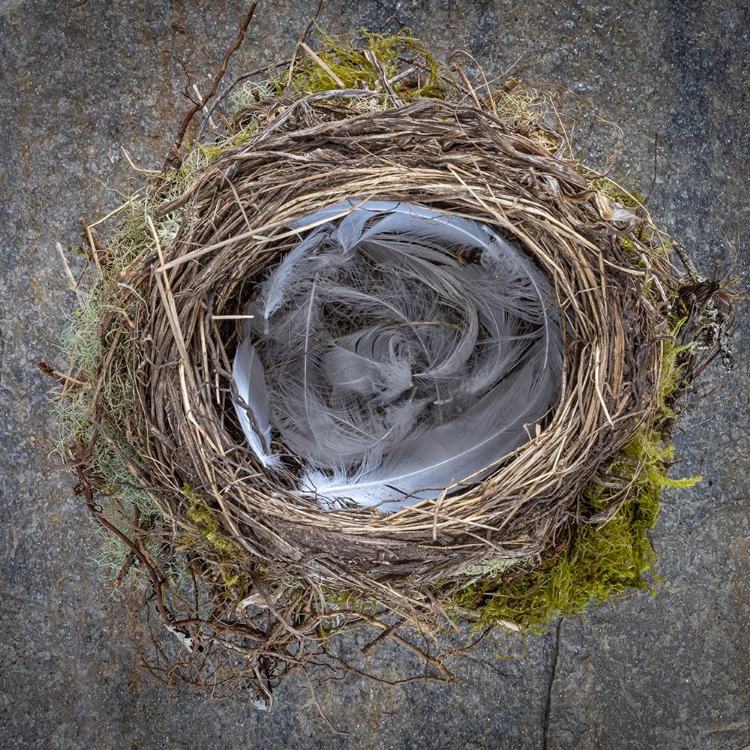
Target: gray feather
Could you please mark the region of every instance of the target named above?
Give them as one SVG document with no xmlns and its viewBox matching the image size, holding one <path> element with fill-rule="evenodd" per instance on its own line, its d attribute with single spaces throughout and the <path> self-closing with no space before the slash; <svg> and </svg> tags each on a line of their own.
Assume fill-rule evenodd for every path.
<svg viewBox="0 0 750 750">
<path fill-rule="evenodd" d="M 234 406 L 243 431 L 252 449 L 264 467 L 274 469 L 280 465 L 279 457 L 270 452 L 271 426 L 269 414 L 269 401 L 263 366 L 255 348 L 247 338 L 239 345 L 233 364 L 233 376 L 237 389 L 239 399 L 233 399 Z"/>
<path fill-rule="evenodd" d="M 256 424 L 242 424 L 253 452 L 269 461 L 270 426 L 284 445 L 306 464 L 299 478 L 299 492 L 316 497 L 324 507 L 335 508 L 354 504 L 376 506 L 385 512 L 437 497 L 445 490 L 478 481 L 527 438 L 549 415 L 559 399 L 562 367 L 562 340 L 558 313 L 547 278 L 523 252 L 481 224 L 412 204 L 346 201 L 322 210 L 293 224 L 300 233 L 313 229 L 266 278 L 252 310 L 263 323 L 262 337 L 249 350 L 240 345 L 234 368 L 234 378 Z M 466 249 L 474 251 L 475 262 L 460 261 Z M 245 399 L 240 382 L 251 391 Z M 246 355 L 257 350 L 258 362 Z"/>
</svg>

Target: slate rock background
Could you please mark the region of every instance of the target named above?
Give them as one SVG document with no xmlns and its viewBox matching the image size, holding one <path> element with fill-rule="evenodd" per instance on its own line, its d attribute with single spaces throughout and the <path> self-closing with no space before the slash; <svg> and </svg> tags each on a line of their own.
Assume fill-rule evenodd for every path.
<svg viewBox="0 0 750 750">
<path fill-rule="evenodd" d="M 2 0 L 0 8 L 0 425 L 2 433 L 0 500 L 0 741 L 3 747 L 104 748 L 282 747 L 287 748 L 702 748 L 735 750 L 750 747 L 750 505 L 748 501 L 750 380 L 747 305 L 739 310 L 738 364 L 720 392 L 694 408 L 675 437 L 685 461 L 675 470 L 682 475 L 702 474 L 706 480 L 691 490 L 667 494 L 654 540 L 666 582 L 655 599 L 644 592 L 521 641 L 497 631 L 470 658 L 455 663 L 456 685 L 416 684 L 387 687 L 352 678 L 318 691 L 318 702 L 343 734 L 335 735 L 320 717 L 303 680 L 293 677 L 279 690 L 272 714 L 258 713 L 242 697 L 220 702 L 161 685 L 142 669 L 139 655 L 145 644 L 140 601 L 114 599 L 90 558 L 90 531 L 82 502 L 71 494 L 68 475 L 46 473 L 40 443 L 46 431 L 45 392 L 50 384 L 34 367 L 40 359 L 61 363 L 54 347 L 73 303 L 54 243 L 78 244 L 78 217 L 94 220 L 110 210 L 139 182 L 122 160 L 122 145 L 142 167 L 159 168 L 185 109 L 185 71 L 204 90 L 245 11 L 242 2 Z M 364 26 L 375 30 L 394 14 L 440 54 L 466 48 L 501 82 L 516 73 L 530 83 L 561 84 L 592 103 L 573 134 L 580 152 L 599 165 L 614 142 L 594 113 L 622 127 L 622 151 L 612 175 L 645 194 L 656 224 L 667 227 L 711 273 L 717 259 L 748 285 L 750 12 L 744 0 L 640 0 L 627 4 L 494 0 L 324 0 L 319 24 L 333 33 Z M 248 40 L 231 66 L 235 72 L 286 56 L 316 7 L 311 0 L 262 2 Z M 386 666 L 400 658 L 399 650 L 384 647 L 376 657 Z"/>
</svg>

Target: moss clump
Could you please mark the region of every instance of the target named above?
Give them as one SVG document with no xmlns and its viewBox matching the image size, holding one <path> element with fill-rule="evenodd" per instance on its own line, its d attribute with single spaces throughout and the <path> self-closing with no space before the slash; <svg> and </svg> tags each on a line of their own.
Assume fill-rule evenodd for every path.
<svg viewBox="0 0 750 750">
<path fill-rule="evenodd" d="M 243 547 L 236 541 L 227 537 L 226 533 L 214 510 L 209 507 L 204 500 L 195 493 L 190 485 L 186 484 L 183 489 L 184 494 L 188 501 L 188 506 L 186 512 L 187 517 L 194 523 L 200 535 L 207 543 L 207 547 L 220 563 L 226 564 L 243 562 L 249 559 L 247 554 Z"/>
<path fill-rule="evenodd" d="M 551 620 L 561 616 L 579 614 L 591 605 L 598 605 L 610 598 L 632 590 L 647 589 L 653 593 L 655 583 L 660 580 L 655 568 L 656 556 L 650 540 L 650 531 L 656 526 L 662 493 L 666 488 L 681 489 L 694 486 L 702 477 L 670 478 L 668 472 L 674 461 L 674 446 L 668 442 L 668 429 L 675 415 L 673 408 L 675 398 L 683 389 L 681 355 L 690 350 L 690 345 L 677 346 L 673 343 L 683 322 L 678 320 L 673 329 L 673 337 L 663 343 L 662 375 L 659 385 L 660 409 L 652 423 L 641 427 L 606 468 L 601 477 L 591 483 L 581 496 L 576 523 L 569 523 L 561 534 L 556 549 L 532 571 L 518 566 L 469 586 L 455 597 L 454 603 L 459 612 L 475 612 L 480 627 L 503 623 L 542 633 Z"/>
<path fill-rule="evenodd" d="M 657 522 L 661 493 L 665 487 L 690 487 L 701 478 L 669 479 L 667 469 L 673 448 L 661 446 L 661 437 L 653 430 L 644 430 L 622 451 L 622 456 L 609 467 L 610 477 L 619 479 L 620 485 L 632 479 L 635 464 L 630 455 L 645 463 L 626 499 L 608 520 L 601 524 L 591 523 L 597 513 L 611 504 L 608 495 L 616 490 L 603 491 L 601 485 L 591 487 L 582 499 L 579 522 L 568 526 L 561 536 L 556 554 L 531 571 L 518 571 L 472 585 L 458 594 L 453 602 L 459 611 L 478 611 L 480 627 L 507 621 L 523 629 L 542 632 L 551 620 L 560 616 L 577 614 L 612 597 L 630 590 L 647 589 L 653 592 L 653 584 L 659 580 L 655 568 L 656 557 L 648 535 Z"/>
<path fill-rule="evenodd" d="M 286 77 L 279 78 L 277 84 L 287 92 L 299 97 L 341 88 L 384 92 L 384 83 L 387 82 L 398 97 L 409 98 L 420 97 L 445 98 L 452 83 L 452 75 L 444 70 L 421 41 L 411 36 L 408 30 L 392 35 L 375 34 L 362 30 L 356 35 L 335 37 L 319 32 L 322 44 L 319 52 L 296 63 L 288 87 Z M 403 71 L 411 69 L 408 75 Z"/>
<path fill-rule="evenodd" d="M 204 574 L 209 569 L 214 569 L 229 598 L 237 598 L 245 591 L 247 567 L 250 563 L 249 555 L 240 543 L 228 537 L 214 510 L 186 483 L 182 489 L 187 501 L 186 517 L 194 524 L 196 528 L 186 530 L 182 535 L 180 546 L 200 555 L 200 566 Z"/>
<path fill-rule="evenodd" d="M 642 208 L 645 200 L 645 196 L 634 190 L 630 191 L 626 190 L 608 178 L 602 177 L 599 177 L 589 182 L 589 188 L 602 193 L 616 203 L 625 208 L 635 211 Z"/>
</svg>

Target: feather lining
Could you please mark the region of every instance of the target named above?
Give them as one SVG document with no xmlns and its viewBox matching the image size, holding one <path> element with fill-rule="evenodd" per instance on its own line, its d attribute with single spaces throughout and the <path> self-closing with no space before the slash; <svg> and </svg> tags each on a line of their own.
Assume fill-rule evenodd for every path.
<svg viewBox="0 0 750 750">
<path fill-rule="evenodd" d="M 270 452 L 271 428 L 269 413 L 269 402 L 263 366 L 255 348 L 246 338 L 239 346 L 233 362 L 233 378 L 237 387 L 238 397 L 233 402 L 241 426 L 250 446 L 264 467 L 275 470 L 280 464 L 280 458 Z"/>
<path fill-rule="evenodd" d="M 473 483 L 490 473 L 500 460 L 528 440 L 529 434 L 548 417 L 559 399 L 562 367 L 562 340 L 558 313 L 547 278 L 522 251 L 479 223 L 412 204 L 377 201 L 343 202 L 319 211 L 292 225 L 301 233 L 312 230 L 269 274 L 251 311 L 259 322 L 255 344 L 247 338 L 239 345 L 232 372 L 246 408 L 234 403 L 250 448 L 267 469 L 279 464 L 279 457 L 270 453 L 270 431 L 305 463 L 299 478 L 299 493 L 317 498 L 324 507 L 377 506 L 384 513 L 437 497 L 447 489 Z"/>
</svg>

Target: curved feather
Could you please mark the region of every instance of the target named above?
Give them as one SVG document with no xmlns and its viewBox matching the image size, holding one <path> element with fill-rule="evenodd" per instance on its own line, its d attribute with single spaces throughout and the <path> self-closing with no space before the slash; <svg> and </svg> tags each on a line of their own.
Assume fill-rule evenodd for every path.
<svg viewBox="0 0 750 750">
<path fill-rule="evenodd" d="M 276 469 L 280 464 L 280 457 L 270 452 L 271 426 L 269 414 L 269 401 L 263 366 L 255 348 L 246 338 L 238 347 L 233 364 L 233 376 L 240 401 L 233 398 L 234 406 L 243 431 L 251 448 L 265 468 Z"/>
<path fill-rule="evenodd" d="M 250 420 L 242 426 L 255 453 L 267 459 L 271 424 L 285 446 L 298 455 L 306 465 L 300 476 L 300 493 L 316 497 L 327 508 L 356 504 L 377 506 L 385 512 L 437 497 L 447 488 L 477 481 L 510 452 L 520 446 L 553 409 L 559 397 L 562 367 L 562 343 L 558 315 L 547 276 L 520 250 L 482 224 L 413 204 L 378 201 L 343 201 L 293 223 L 294 229 L 310 232 L 269 275 L 253 308 L 263 322 L 263 338 L 257 342 L 257 364 L 242 343 L 235 361 L 235 380 L 247 385 Z M 468 248 L 474 252 L 473 263 L 460 260 Z"/>
</svg>

